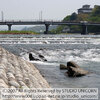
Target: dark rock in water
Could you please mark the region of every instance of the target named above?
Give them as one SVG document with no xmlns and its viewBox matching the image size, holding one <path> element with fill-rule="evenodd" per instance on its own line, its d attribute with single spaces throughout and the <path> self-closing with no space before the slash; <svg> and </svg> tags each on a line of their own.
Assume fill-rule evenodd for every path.
<svg viewBox="0 0 100 100">
<path fill-rule="evenodd" d="M 44 58 L 44 56 L 40 54 L 39 55 L 40 58 Z"/>
<path fill-rule="evenodd" d="M 29 54 L 29 60 L 32 61 L 30 60 L 34 60 L 38 61 L 39 59 L 33 57 L 33 56 L 30 52 Z"/>
<path fill-rule="evenodd" d="M 47 61 L 47 59 L 44 59 L 46 58 L 42 55 L 40 54 L 38 55 L 43 61 Z"/>
<path fill-rule="evenodd" d="M 44 61 L 47 61 L 47 59 L 44 59 Z"/>
<path fill-rule="evenodd" d="M 78 77 L 86 75 L 89 73 L 88 71 L 84 70 L 81 68 L 75 63 L 71 61 L 67 63 L 67 68 L 68 66 L 67 70 L 68 68 L 67 75 L 70 77 Z"/>
<path fill-rule="evenodd" d="M 60 70 L 67 70 L 67 66 L 66 66 L 62 64 L 60 64 Z"/>
<path fill-rule="evenodd" d="M 88 74 L 88 71 L 86 71 L 80 68 L 75 68 L 71 66 L 70 66 L 67 72 L 68 76 L 71 77 L 78 77 L 83 76 Z"/>
<path fill-rule="evenodd" d="M 40 48 L 40 50 L 43 50 L 43 48 Z"/>
<path fill-rule="evenodd" d="M 42 61 L 47 61 L 44 57 L 43 55 L 39 54 L 40 55 L 36 54 L 38 55 L 34 57 L 31 52 L 30 54 L 29 52 L 29 59 L 30 61 L 34 60 L 35 61 L 39 61 L 44 60 Z"/>
<path fill-rule="evenodd" d="M 77 68 L 80 68 L 80 66 L 75 63 L 76 62 L 70 61 L 68 62 L 67 63 L 67 67 L 71 67 L 70 66 Z"/>
<path fill-rule="evenodd" d="M 32 54 L 30 52 L 29 54 L 29 60 L 34 60 L 34 58 Z"/>
</svg>

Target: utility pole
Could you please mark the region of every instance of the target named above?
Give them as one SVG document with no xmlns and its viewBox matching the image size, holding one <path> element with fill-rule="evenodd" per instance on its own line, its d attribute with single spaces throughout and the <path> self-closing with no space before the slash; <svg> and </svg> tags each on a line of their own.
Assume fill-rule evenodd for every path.
<svg viewBox="0 0 100 100">
<path fill-rule="evenodd" d="M 39 21 L 42 21 L 42 12 L 43 11 L 39 12 Z"/>
<path fill-rule="evenodd" d="M 40 20 L 40 11 L 39 13 L 39 22 Z"/>
<path fill-rule="evenodd" d="M 33 14 L 33 21 L 34 19 L 34 12 Z"/>
<path fill-rule="evenodd" d="M 2 23 L 4 20 L 4 14 L 2 10 L 1 13 Z"/>
<path fill-rule="evenodd" d="M 42 20 L 42 10 L 41 12 L 41 22 Z"/>
</svg>

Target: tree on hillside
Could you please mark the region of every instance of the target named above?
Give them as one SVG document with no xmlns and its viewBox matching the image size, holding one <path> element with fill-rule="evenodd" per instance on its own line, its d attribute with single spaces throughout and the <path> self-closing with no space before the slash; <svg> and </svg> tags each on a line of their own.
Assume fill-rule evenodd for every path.
<svg viewBox="0 0 100 100">
<path fill-rule="evenodd" d="M 92 16 L 99 16 L 100 18 L 100 6 L 95 6 L 95 7 L 92 12 L 91 15 Z"/>
<path fill-rule="evenodd" d="M 73 15 L 70 16 L 70 21 L 73 21 L 77 19 L 77 14 L 75 12 L 71 14 Z"/>
<path fill-rule="evenodd" d="M 100 6 L 95 6 L 89 18 L 89 21 L 96 22 L 100 22 Z"/>
<path fill-rule="evenodd" d="M 62 20 L 65 21 L 70 21 L 70 15 L 68 16 L 67 16 Z"/>
<path fill-rule="evenodd" d="M 90 14 L 78 14 L 77 19 L 77 21 L 88 21 L 89 15 Z"/>
</svg>

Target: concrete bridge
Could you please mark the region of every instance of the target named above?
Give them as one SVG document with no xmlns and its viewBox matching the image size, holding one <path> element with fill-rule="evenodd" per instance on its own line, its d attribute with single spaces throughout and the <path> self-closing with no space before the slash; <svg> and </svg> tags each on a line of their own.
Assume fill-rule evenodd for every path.
<svg viewBox="0 0 100 100">
<path fill-rule="evenodd" d="M 47 30 L 43 33 L 48 34 L 49 26 L 52 25 L 77 25 L 82 26 L 82 30 L 81 34 L 86 35 L 84 34 L 88 34 L 87 30 L 87 26 L 100 26 L 100 23 L 96 23 L 84 21 L 77 22 L 73 21 L 65 21 L 67 22 L 61 21 L 24 21 L 18 20 L 20 21 L 16 21 L 12 20 L 14 21 L 2 21 L 1 20 L 0 25 L 7 25 L 8 26 L 8 30 L 11 31 L 11 26 L 14 25 L 45 25 L 46 29 Z"/>
</svg>

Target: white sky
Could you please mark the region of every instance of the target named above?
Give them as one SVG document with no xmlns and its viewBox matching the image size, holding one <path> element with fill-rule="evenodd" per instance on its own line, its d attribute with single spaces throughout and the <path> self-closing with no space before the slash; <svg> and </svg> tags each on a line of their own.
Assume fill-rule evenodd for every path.
<svg viewBox="0 0 100 100">
<path fill-rule="evenodd" d="M 87 4 L 91 5 L 92 8 L 95 5 L 100 5 L 100 0 L 0 0 L 0 12 L 3 11 L 4 13 L 4 17 L 5 21 L 7 19 L 11 20 L 16 19 L 24 19 L 28 20 L 29 18 L 29 20 L 34 19 L 39 19 L 39 12 L 41 12 L 42 10 L 43 19 L 47 19 L 62 20 L 65 16 L 74 12 L 77 12 L 77 9 L 82 7 L 82 5 Z M 1 12 L 0 14 L 0 21 L 1 19 Z"/>
</svg>

